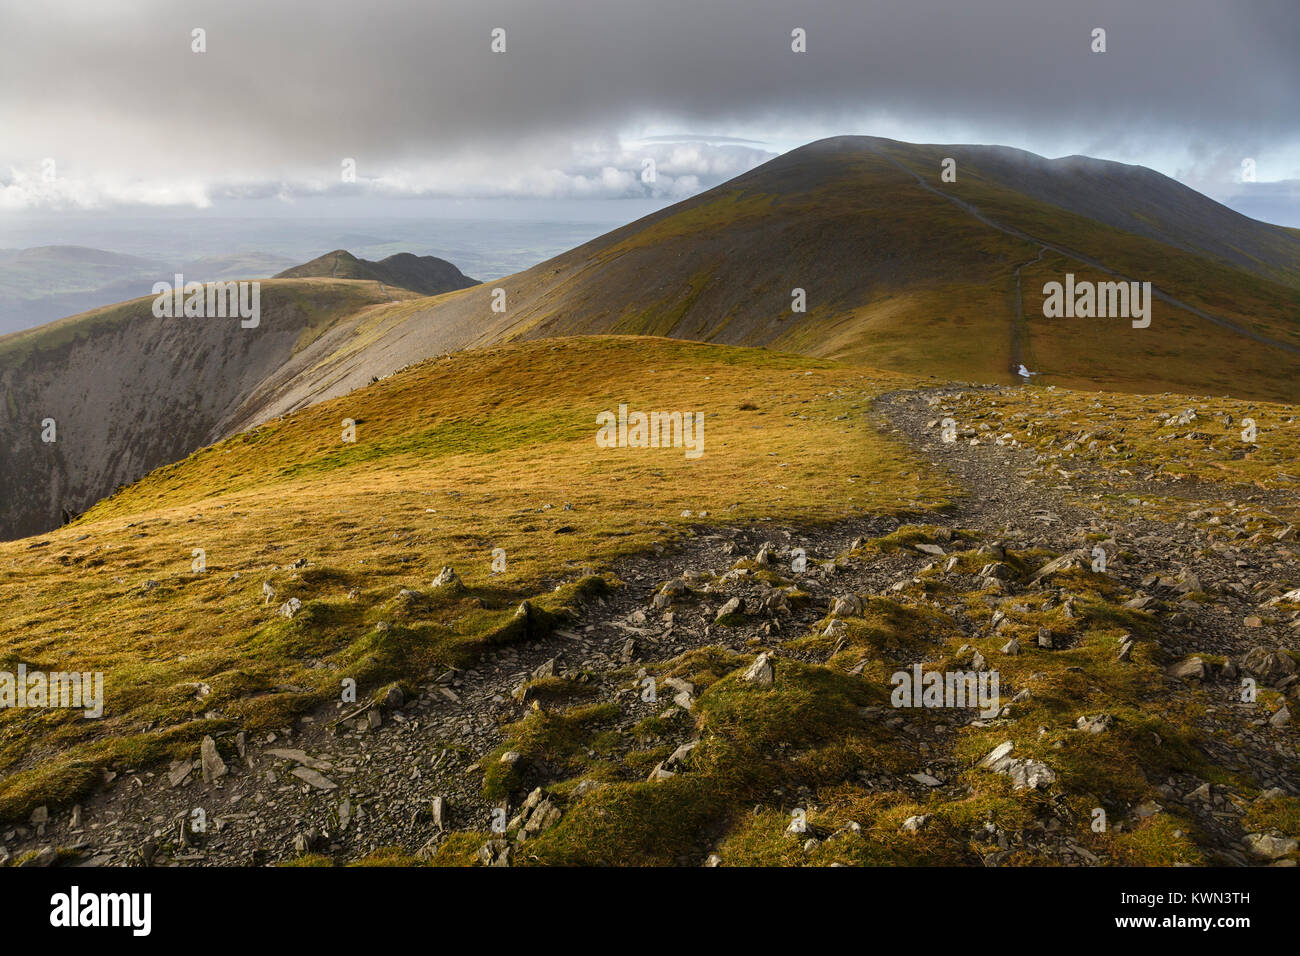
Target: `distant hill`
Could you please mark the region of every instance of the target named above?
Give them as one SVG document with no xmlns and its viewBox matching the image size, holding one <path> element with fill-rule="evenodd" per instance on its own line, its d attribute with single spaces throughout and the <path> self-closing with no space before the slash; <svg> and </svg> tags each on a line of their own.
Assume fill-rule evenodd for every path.
<svg viewBox="0 0 1300 956">
<path fill-rule="evenodd" d="M 478 281 L 466 276 L 453 264 L 437 257 L 398 253 L 377 262 L 360 259 L 345 250 L 335 250 L 306 263 L 280 272 L 275 278 L 296 278 L 319 277 L 374 280 L 424 295 L 435 295 L 476 285 Z"/>
<path fill-rule="evenodd" d="M 161 261 L 81 246 L 43 246 L 21 249 L 0 249 L 0 335 L 146 293 L 153 282 L 169 271 L 169 265 Z"/>
<path fill-rule="evenodd" d="M 187 280 L 203 282 L 236 279 L 258 279 L 270 277 L 294 264 L 294 260 L 282 255 L 256 251 L 246 251 L 226 255 L 206 256 L 185 263 L 180 270 Z"/>
</svg>

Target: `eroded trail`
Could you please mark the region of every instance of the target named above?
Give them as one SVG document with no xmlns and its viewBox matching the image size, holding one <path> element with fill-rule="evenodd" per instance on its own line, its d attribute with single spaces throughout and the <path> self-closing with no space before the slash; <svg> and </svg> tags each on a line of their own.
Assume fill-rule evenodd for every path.
<svg viewBox="0 0 1300 956">
<path fill-rule="evenodd" d="M 747 656 L 763 650 L 782 658 L 859 674 L 873 653 L 848 639 L 856 611 L 839 598 L 928 608 L 945 616 L 957 633 L 952 646 L 900 652 L 888 665 L 970 666 L 975 645 L 996 669 L 1014 634 L 1048 633 L 1047 644 L 1018 650 L 1066 688 L 1077 665 L 1054 666 L 1059 654 L 1081 646 L 1096 609 L 1068 578 L 1034 577 L 1050 558 L 1103 546 L 1110 556 L 1102 587 L 1115 598 L 1117 620 L 1150 621 L 1131 636 L 1165 667 L 1196 654 L 1202 664 L 1145 691 L 1131 706 L 1187 706 L 1196 723 L 1189 730 L 1206 760 L 1243 784 L 1212 784 L 1192 768 L 1161 771 L 1141 805 L 1110 808 L 1131 830 L 1163 812 L 1194 822 L 1198 849 L 1208 863 L 1253 864 L 1296 855 L 1284 842 L 1254 853 L 1244 816 L 1261 792 L 1300 794 L 1295 727 L 1240 699 L 1241 660 L 1253 655 L 1259 683 L 1295 700 L 1295 678 L 1284 658 L 1254 651 L 1298 647 L 1295 628 L 1282 621 L 1246 628 L 1242 621 L 1257 614 L 1262 580 L 1297 586 L 1293 544 L 1268 554 L 1208 546 L 1202 525 L 1108 515 L 1089 482 L 1112 482 L 1107 476 L 1044 470 L 1032 452 L 964 422 L 957 442 L 944 443 L 938 426 L 958 388 L 883 395 L 870 414 L 879 428 L 907 441 L 970 491 L 952 507 L 918 517 L 869 516 L 817 529 L 701 527 L 677 547 L 630 560 L 615 569 L 622 586 L 577 605 L 574 619 L 517 644 L 495 648 L 469 670 L 426 674 L 409 682 L 411 691 L 359 708 L 327 706 L 278 733 L 225 738 L 220 757 L 119 773 L 73 814 L 63 810 L 4 835 L 11 854 L 61 847 L 79 864 L 244 865 L 290 860 L 310 851 L 347 862 L 389 846 L 430 857 L 457 834 L 482 835 L 484 861 L 504 862 L 525 847 L 491 835 L 494 810 L 529 824 L 521 790 L 508 798 L 484 796 L 484 770 L 513 739 L 512 725 L 536 708 L 613 704 L 601 764 L 623 768 L 624 780 L 645 780 L 638 724 L 661 717 L 663 752 L 688 747 L 659 765 L 665 774 L 690 773 L 689 748 L 702 732 L 689 716 L 701 687 L 659 678 L 657 698 L 645 699 L 643 682 L 692 650 L 717 646 Z M 972 711 L 935 716 L 864 707 L 863 717 L 896 730 L 897 768 L 859 767 L 853 786 L 939 808 L 968 798 L 973 761 L 959 747 L 963 733 L 1026 734 L 1015 703 L 990 725 Z M 1031 787 L 1037 821 L 1017 828 L 981 822 L 958 859 L 993 866 L 1016 851 L 1067 864 L 1108 863 L 1109 844 L 1084 847 L 1071 794 L 1052 796 L 1072 778 L 1063 771 Z M 522 779 L 546 801 L 561 773 L 543 757 L 521 753 Z M 1038 696 L 1046 678 L 1028 669 L 1003 681 L 1003 701 Z M 819 805 L 817 789 L 794 783 L 763 798 L 776 808 Z M 553 825 L 581 795 L 581 788 L 555 797 L 538 829 Z M 703 841 L 673 862 L 699 866 L 715 848 Z M 889 539 L 903 525 L 930 529 Z M 822 645 L 798 640 L 811 634 L 830 635 Z"/>
<path fill-rule="evenodd" d="M 1015 374 L 1025 361 L 1024 346 L 1028 328 L 1024 318 L 1022 272 L 1024 267 L 1041 261 L 1043 255 L 1047 250 L 1045 246 L 1040 246 L 1035 258 L 1017 264 L 1014 269 L 1015 287 L 1015 296 L 1014 311 L 1011 324 L 1010 369 Z"/>
</svg>

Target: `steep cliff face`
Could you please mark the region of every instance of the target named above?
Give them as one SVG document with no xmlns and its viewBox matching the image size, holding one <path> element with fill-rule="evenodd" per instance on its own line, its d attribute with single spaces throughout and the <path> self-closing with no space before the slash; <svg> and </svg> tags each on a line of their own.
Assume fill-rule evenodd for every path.
<svg viewBox="0 0 1300 956">
<path fill-rule="evenodd" d="M 152 298 L 138 299 L 0 339 L 0 536 L 8 538 L 31 535 L 60 525 L 66 512 L 78 513 L 117 488 L 220 437 L 228 431 L 259 386 L 336 325 L 391 299 L 373 282 L 317 280 L 264 281 L 259 327 L 243 328 L 237 318 L 155 318 Z"/>
</svg>

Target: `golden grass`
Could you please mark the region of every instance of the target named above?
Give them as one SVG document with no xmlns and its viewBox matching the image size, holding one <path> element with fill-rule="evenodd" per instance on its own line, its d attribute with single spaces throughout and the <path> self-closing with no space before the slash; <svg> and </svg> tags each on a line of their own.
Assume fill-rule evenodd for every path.
<svg viewBox="0 0 1300 956">
<path fill-rule="evenodd" d="M 364 687 L 470 659 L 485 642 L 502 638 L 518 600 L 547 594 L 541 605 L 557 611 L 570 594 L 551 590 L 700 523 L 779 520 L 813 523 L 865 511 L 891 511 L 941 503 L 950 490 L 905 448 L 876 434 L 865 419 L 873 395 L 908 383 L 898 377 L 790 355 L 644 338 L 592 338 L 530 343 L 432 360 L 362 390 L 244 433 L 163 468 L 95 507 L 74 524 L 38 538 L 0 544 L 0 599 L 8 611 L 0 638 L 6 668 L 105 672 L 105 717 L 91 721 L 65 711 L 7 710 L 0 718 L 0 814 L 13 817 L 34 803 L 67 801 L 93 785 L 97 771 L 193 750 L 197 737 L 220 729 L 286 726 L 295 714 L 337 694 L 341 679 L 353 676 Z M 636 409 L 705 412 L 705 454 L 693 462 L 679 449 L 598 449 L 595 415 L 622 402 Z M 443 564 L 455 566 L 469 587 L 462 595 L 430 596 L 428 585 Z M 292 621 L 276 615 L 277 606 L 292 596 L 305 605 Z M 493 548 L 506 549 L 507 571 L 493 575 L 490 564 Z M 357 443 L 341 442 L 344 418 L 357 421 Z M 193 549 L 205 550 L 207 571 L 191 571 Z M 261 589 L 269 579 L 278 593 L 268 606 Z M 420 592 L 399 600 L 402 587 Z"/>
</svg>

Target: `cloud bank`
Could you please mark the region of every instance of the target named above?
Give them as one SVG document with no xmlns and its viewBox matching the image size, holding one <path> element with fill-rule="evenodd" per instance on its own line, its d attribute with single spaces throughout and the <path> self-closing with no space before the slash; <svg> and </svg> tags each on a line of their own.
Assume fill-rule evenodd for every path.
<svg viewBox="0 0 1300 956">
<path fill-rule="evenodd" d="M 1255 159 L 1260 180 L 1300 179 L 1300 139 L 1294 98 L 1300 82 L 1300 6 L 1289 0 L 1093 0 L 985 0 L 981 2 L 822 0 L 665 0 L 593 4 L 588 0 L 486 0 L 434 4 L 409 0 L 358 2 L 138 0 L 108 5 L 96 0 L 0 1 L 4 35 L 0 74 L 0 209 L 151 205 L 208 206 L 247 197 L 297 199 L 358 193 L 382 197 L 680 198 L 731 177 L 791 146 L 829 134 L 870 133 L 920 141 L 998 142 L 1052 155 L 1077 152 L 1150 165 L 1200 188 L 1230 188 L 1244 158 Z M 1106 30 L 1106 53 L 1092 53 L 1092 30 Z M 791 50 L 795 29 L 806 31 L 806 53 Z M 493 30 L 504 30 L 504 52 L 493 52 Z M 203 30 L 205 52 L 195 52 L 194 30 Z M 355 161 L 355 181 L 345 179 L 344 161 Z"/>
</svg>

